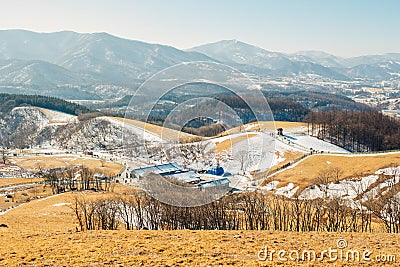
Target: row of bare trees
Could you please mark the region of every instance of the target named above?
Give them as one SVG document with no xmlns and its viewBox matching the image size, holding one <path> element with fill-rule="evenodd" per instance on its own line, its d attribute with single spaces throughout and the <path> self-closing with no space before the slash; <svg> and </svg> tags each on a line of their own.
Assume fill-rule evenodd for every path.
<svg viewBox="0 0 400 267">
<path fill-rule="evenodd" d="M 108 191 L 112 191 L 115 185 L 111 177 L 110 179 L 111 173 L 96 172 L 84 166 L 71 166 L 65 168 L 59 169 L 55 169 L 42 173 L 45 182 L 45 186 L 48 185 L 52 188 L 53 193 L 60 193 L 68 191 L 81 191 L 85 190 Z"/>
<path fill-rule="evenodd" d="M 169 161 L 173 161 L 180 162 L 183 166 L 185 168 L 191 167 L 200 170 L 206 165 L 210 166 L 213 164 L 213 160 L 216 155 L 214 150 L 207 147 L 211 144 L 206 141 L 198 141 L 200 142 L 188 143 L 174 143 L 166 145 L 165 152 L 166 157 Z M 163 152 L 164 151 L 158 148 L 159 151 Z"/>
<path fill-rule="evenodd" d="M 120 224 L 119 216 L 118 215 L 120 211 L 119 202 L 115 199 L 104 199 L 90 200 L 85 197 L 77 197 L 74 202 L 72 208 L 75 214 L 81 231 L 88 230 L 113 230 L 117 229 Z"/>
<path fill-rule="evenodd" d="M 374 213 L 352 208 L 341 198 L 308 200 L 291 199 L 263 192 L 250 192 L 238 194 L 230 194 L 215 202 L 197 207 L 177 207 L 164 204 L 152 198 L 143 192 L 139 191 L 131 195 L 106 198 L 89 198 L 84 195 L 77 196 L 72 206 L 81 230 L 106 229 L 115 229 L 122 225 L 127 230 L 136 229 L 169 230 L 182 229 L 211 230 L 270 230 L 293 231 L 317 231 L 350 232 L 373 231 L 372 224 Z"/>
<path fill-rule="evenodd" d="M 342 194 L 348 195 L 350 189 L 358 195 L 352 202 L 346 203 L 342 196 L 328 196 L 328 188 L 330 184 L 339 182 L 342 178 L 344 172 L 341 168 L 335 167 L 327 168 L 320 171 L 314 181 L 314 186 L 318 186 L 323 194 L 322 198 L 325 203 L 328 198 L 330 204 L 337 207 L 337 211 L 340 212 L 342 206 L 340 202 L 353 208 L 354 212 L 352 216 L 358 216 L 361 221 L 361 228 L 366 230 L 371 228 L 371 220 L 374 218 L 383 224 L 387 232 L 392 233 L 400 233 L 400 186 L 399 181 L 400 173 L 400 169 L 392 167 L 391 174 L 382 173 L 376 182 L 369 186 L 360 182 L 344 186 Z M 335 214 L 331 214 L 329 217 L 336 218 Z"/>
</svg>

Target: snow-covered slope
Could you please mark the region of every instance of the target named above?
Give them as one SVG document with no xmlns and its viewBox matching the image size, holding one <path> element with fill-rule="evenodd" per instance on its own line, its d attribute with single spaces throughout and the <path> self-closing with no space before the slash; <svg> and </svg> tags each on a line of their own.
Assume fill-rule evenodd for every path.
<svg viewBox="0 0 400 267">
<path fill-rule="evenodd" d="M 284 128 L 285 136 L 277 136 L 262 132 L 254 124 L 250 124 L 243 127 L 246 132 L 240 132 L 216 138 L 210 140 L 214 148 L 225 148 L 218 153 L 219 163 L 227 172 L 237 175 L 233 178 L 234 186 L 244 189 L 256 188 L 257 183 L 254 179 L 254 174 L 260 172 L 262 173 L 271 168 L 276 169 L 286 164 L 292 166 L 293 162 L 310 153 L 325 153 L 340 154 L 349 153 L 348 151 L 329 143 L 311 136 L 307 135 L 307 127 L 299 125 L 290 126 Z M 276 186 L 267 185 L 267 187 L 279 194 L 290 197 L 296 193 L 299 187 L 293 184 L 289 184 L 276 191 Z"/>
<path fill-rule="evenodd" d="M 48 120 L 48 124 L 65 124 L 77 121 L 77 116 L 72 115 L 68 114 L 58 111 L 51 110 L 42 108 L 35 108 L 38 110 L 44 114 L 45 114 Z"/>
<path fill-rule="evenodd" d="M 162 140 L 159 136 L 154 133 L 153 133 L 135 125 L 127 123 L 122 122 L 114 118 L 108 117 L 104 119 L 120 127 L 124 127 L 131 132 L 138 136 L 140 136 L 142 137 L 144 141 L 157 142 L 162 142 Z"/>
<path fill-rule="evenodd" d="M 305 133 L 289 133 L 282 137 L 278 137 L 279 141 L 294 147 L 305 152 L 309 152 L 313 150 L 319 153 L 350 153 L 350 152 L 342 148 L 330 143 L 309 135 Z"/>
</svg>

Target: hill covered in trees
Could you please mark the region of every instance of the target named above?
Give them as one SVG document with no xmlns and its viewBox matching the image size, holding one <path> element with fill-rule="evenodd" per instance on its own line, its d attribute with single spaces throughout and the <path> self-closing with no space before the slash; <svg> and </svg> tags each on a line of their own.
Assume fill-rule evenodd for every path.
<svg viewBox="0 0 400 267">
<path fill-rule="evenodd" d="M 358 103 L 351 99 L 345 96 L 336 94 L 322 92 L 308 91 L 263 91 L 264 95 L 270 103 L 274 99 L 283 99 L 288 101 L 292 101 L 300 104 L 306 108 L 310 109 L 314 111 L 326 111 L 335 109 L 342 110 L 368 110 L 372 108 L 362 103 Z"/>
<path fill-rule="evenodd" d="M 321 139 L 325 140 L 345 148 L 350 151 L 357 152 L 395 150 L 400 148 L 400 120 L 385 115 L 380 112 L 371 110 L 367 111 L 347 111 L 333 110 L 325 112 L 312 112 L 308 114 L 306 120 L 309 124 L 309 133 Z"/>
<path fill-rule="evenodd" d="M 89 109 L 83 106 L 63 100 L 58 98 L 38 95 L 30 95 L 8 94 L 2 93 L 0 96 L 0 113 L 7 113 L 16 107 L 23 106 L 32 106 L 55 110 L 69 114 L 74 115 L 80 115 L 91 111 Z"/>
<path fill-rule="evenodd" d="M 289 100 L 282 98 L 268 98 L 267 101 L 274 116 L 274 120 L 281 121 L 303 121 L 304 117 L 310 112 L 310 109 L 294 101 Z M 216 98 L 226 104 L 237 112 L 241 117 L 244 123 L 248 123 L 254 120 L 254 114 L 251 114 L 251 109 L 244 100 L 240 97 L 236 95 L 221 95 Z M 262 103 L 266 100 L 262 99 L 258 99 L 254 97 L 251 97 L 251 101 L 253 105 L 257 106 L 258 102 L 262 107 Z"/>
</svg>

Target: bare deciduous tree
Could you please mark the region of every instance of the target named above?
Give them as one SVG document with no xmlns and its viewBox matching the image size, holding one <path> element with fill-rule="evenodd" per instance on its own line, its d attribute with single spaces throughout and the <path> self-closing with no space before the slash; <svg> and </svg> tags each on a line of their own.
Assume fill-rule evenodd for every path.
<svg viewBox="0 0 400 267">
<path fill-rule="evenodd" d="M 337 167 L 333 167 L 325 169 L 324 169 L 319 172 L 313 182 L 313 184 L 319 186 L 319 187 L 323 193 L 325 200 L 328 196 L 328 188 L 329 184 L 334 182 L 338 183 L 342 177 L 343 173 L 343 170 Z"/>
<path fill-rule="evenodd" d="M 7 161 L 9 154 L 8 150 L 5 148 L 3 148 L 0 150 L 2 163 L 5 165 L 7 162 Z"/>
<path fill-rule="evenodd" d="M 120 225 L 116 221 L 120 220 L 124 224 L 126 229 L 194 229 L 209 230 L 213 229 L 226 230 L 268 230 L 291 231 L 330 231 L 334 232 L 363 231 L 363 226 L 359 218 L 359 210 L 350 208 L 344 200 L 339 198 L 333 198 L 321 205 L 321 200 L 290 199 L 265 192 L 249 192 L 228 195 L 221 199 L 206 205 L 191 208 L 170 206 L 162 203 L 142 192 L 138 191 L 126 196 L 111 198 L 100 198 L 96 200 L 85 198 L 83 195 L 76 199 L 72 206 L 79 225 L 82 230 L 101 229 L 111 229 Z M 386 222 L 392 231 L 397 231 L 399 225 L 395 223 L 399 218 L 399 209 L 394 210 L 387 208 L 385 215 L 391 214 L 391 219 Z M 391 202 L 392 206 L 399 202 Z M 383 205 L 378 208 L 390 207 Z"/>
<path fill-rule="evenodd" d="M 240 166 L 240 170 L 244 173 L 246 170 L 248 166 L 249 162 L 249 155 L 248 151 L 242 150 L 238 152 L 237 158 L 239 161 Z"/>
</svg>

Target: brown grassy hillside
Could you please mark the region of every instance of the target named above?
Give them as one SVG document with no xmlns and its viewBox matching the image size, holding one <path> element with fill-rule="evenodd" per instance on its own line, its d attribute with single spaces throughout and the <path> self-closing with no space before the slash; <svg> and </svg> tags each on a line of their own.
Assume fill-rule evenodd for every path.
<svg viewBox="0 0 400 267">
<path fill-rule="evenodd" d="M 320 171 L 329 168 L 336 167 L 343 171 L 341 178 L 364 177 L 375 173 L 379 169 L 393 165 L 394 166 L 400 166 L 400 153 L 390 153 L 392 154 L 362 155 L 314 155 L 307 158 L 294 167 L 273 175 L 270 179 L 282 182 L 282 184 L 286 184 L 290 182 L 299 185 L 303 188 L 312 184 Z"/>
<path fill-rule="evenodd" d="M 8 228 L 0 228 L 0 266 L 7 266 L 161 266 L 216 266 L 220 265 L 251 266 L 295 266 L 378 266 L 377 262 L 338 262 L 329 265 L 328 261 L 318 262 L 311 264 L 307 262 L 291 262 L 283 264 L 276 257 L 274 262 L 266 261 L 258 261 L 257 256 L 258 252 L 266 246 L 271 250 L 297 250 L 301 251 L 312 249 L 319 252 L 330 247 L 336 248 L 336 243 L 339 238 L 344 238 L 348 243 L 348 249 L 371 250 L 374 256 L 379 254 L 394 255 L 400 251 L 400 236 L 381 233 L 318 233 L 314 232 L 302 233 L 266 231 L 158 231 L 134 230 L 75 232 L 76 224 L 68 204 L 72 202 L 75 193 L 66 193 L 44 199 L 32 201 L 10 211 L 0 216 L 0 223 L 8 224 Z M 86 193 L 90 197 L 102 197 L 113 193 Z M 116 191 L 121 192 L 129 189 L 118 187 Z M 398 266 L 396 262 L 385 266 Z"/>
</svg>

